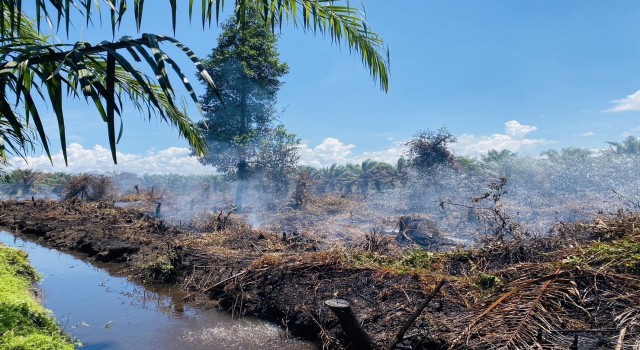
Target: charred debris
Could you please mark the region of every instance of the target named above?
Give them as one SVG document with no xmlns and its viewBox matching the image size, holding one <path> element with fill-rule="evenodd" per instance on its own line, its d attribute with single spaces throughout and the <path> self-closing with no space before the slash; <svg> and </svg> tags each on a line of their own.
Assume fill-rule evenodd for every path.
<svg viewBox="0 0 640 350">
<path fill-rule="evenodd" d="M 508 152 L 490 152 L 478 162 L 455 157 L 443 147 L 454 140 L 446 132 L 418 134 L 412 161 L 400 160 L 395 167 L 374 162 L 317 169 L 302 167 L 291 174 L 289 189 L 275 188 L 258 175 L 244 185 L 244 206 L 233 206 L 237 182 L 223 176 L 204 177 L 113 175 L 48 175 L 30 171 L 17 172 L 0 185 L 6 199 L 0 202 L 0 227 L 59 249 L 78 252 L 97 261 L 110 263 L 143 282 L 180 284 L 187 302 L 218 307 L 237 315 L 254 315 L 283 325 L 292 335 L 316 340 L 328 349 L 636 349 L 640 347 L 640 245 L 637 155 L 611 153 L 594 156 L 573 148 L 549 153 L 543 158 L 522 158 Z M 421 149 L 438 157 L 421 157 Z"/>
<path fill-rule="evenodd" d="M 75 185 L 67 192 L 76 194 L 59 201 L 31 198 L 20 201 L 7 200 L 0 203 L 2 227 L 56 248 L 79 252 L 96 261 L 113 263 L 128 274 L 143 281 L 179 284 L 185 291 L 185 301 L 220 307 L 237 315 L 254 315 L 281 324 L 293 335 L 319 341 L 327 349 L 482 349 L 501 348 L 524 349 L 634 349 L 640 345 L 640 216 L 624 210 L 598 216 L 588 221 L 556 223 L 543 236 L 518 223 L 504 201 L 506 181 L 497 180 L 467 204 L 444 199 L 440 206 L 460 208 L 489 234 L 480 235 L 473 245 L 443 230 L 433 214 L 391 215 L 367 226 L 364 218 L 372 212 L 363 202 L 335 196 L 307 195 L 304 209 L 273 212 L 269 216 L 238 213 L 229 205 L 193 214 L 186 220 L 183 212 L 199 207 L 199 201 L 185 201 L 157 188 L 144 190 L 139 186 L 127 194 L 96 200 L 91 196 L 110 191 L 103 178 L 92 187 Z"/>
</svg>

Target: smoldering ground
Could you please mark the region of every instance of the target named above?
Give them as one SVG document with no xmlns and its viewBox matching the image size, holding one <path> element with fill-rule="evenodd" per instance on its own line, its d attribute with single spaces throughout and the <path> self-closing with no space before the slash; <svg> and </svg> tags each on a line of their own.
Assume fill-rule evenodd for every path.
<svg viewBox="0 0 640 350">
<path fill-rule="evenodd" d="M 278 187 L 266 176 L 254 176 L 243 184 L 245 191 L 242 210 L 236 210 L 236 193 L 239 182 L 231 176 L 217 175 L 202 176 L 114 174 L 108 175 L 115 189 L 103 197 L 121 206 L 137 207 L 172 224 L 185 226 L 213 215 L 230 215 L 256 228 L 267 228 L 277 233 L 306 234 L 331 242 L 357 239 L 372 231 L 392 235 L 398 233 L 398 218 L 408 215 L 422 216 L 431 220 L 443 235 L 464 244 L 471 244 L 486 236 L 497 235 L 510 237 L 514 235 L 541 236 L 549 234 L 557 224 L 590 220 L 596 217 L 634 212 L 640 209 L 640 158 L 632 155 L 592 154 L 574 151 L 538 158 L 517 156 L 494 162 L 479 162 L 463 167 L 438 166 L 427 170 L 408 169 L 402 178 L 396 174 L 373 179 L 366 189 L 356 176 L 345 176 L 328 185 L 318 169 L 303 169 L 299 172 L 287 174 L 286 185 Z M 24 199 L 57 197 L 73 177 L 29 172 L 8 175 L 0 188 L 5 198 L 15 197 Z"/>
<path fill-rule="evenodd" d="M 159 176 L 112 176 L 119 190 L 106 196 L 107 202 L 84 203 L 92 198 L 79 196 L 62 202 L 32 201 L 3 203 L 3 224 L 26 234 L 38 236 L 55 246 L 83 251 L 96 259 L 121 263 L 136 276 L 166 283 L 181 283 L 192 295 L 219 300 L 221 306 L 241 314 L 258 315 L 286 325 L 293 333 L 320 340 L 337 348 L 350 342 L 321 302 L 337 295 L 358 305 L 356 312 L 377 345 L 386 344 L 441 279 L 448 280 L 439 299 L 421 315 L 405 345 L 444 348 L 460 345 L 460 329 L 470 336 L 468 346 L 482 348 L 515 340 L 521 345 L 539 341 L 566 349 L 576 338 L 583 348 L 609 348 L 620 329 L 626 330 L 629 341 L 637 341 L 637 301 L 638 246 L 637 223 L 638 193 L 637 158 L 626 156 L 597 155 L 578 158 L 579 162 L 567 163 L 557 159 L 516 157 L 500 162 L 408 172 L 403 180 L 373 180 L 368 190 L 351 175 L 329 190 L 311 169 L 302 169 L 303 175 L 293 174 L 287 195 L 271 196 L 261 180 L 247 185 L 247 203 L 239 214 L 232 209 L 236 183 L 230 178 Z M 392 239 L 400 233 L 400 218 L 408 216 L 429 221 L 428 229 L 462 244 L 476 244 L 479 248 L 441 253 L 419 250 L 409 240 L 409 249 L 399 249 Z M 499 331 L 491 326 L 501 321 Z M 519 319 L 516 325 L 505 320 Z M 522 319 L 529 313 L 536 318 Z"/>
</svg>

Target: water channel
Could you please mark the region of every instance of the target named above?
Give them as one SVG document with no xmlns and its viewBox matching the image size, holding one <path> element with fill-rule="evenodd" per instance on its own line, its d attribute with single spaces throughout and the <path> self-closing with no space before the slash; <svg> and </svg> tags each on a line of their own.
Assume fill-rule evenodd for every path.
<svg viewBox="0 0 640 350">
<path fill-rule="evenodd" d="M 83 349 L 100 350 L 133 349 L 256 349 L 317 349 L 314 344 L 286 337 L 285 332 L 276 325 L 250 318 L 232 318 L 230 314 L 216 310 L 201 310 L 182 303 L 182 292 L 174 288 L 142 286 L 107 271 L 107 266 L 91 264 L 77 258 L 0 231 L 0 243 L 26 251 L 32 264 L 42 277 L 38 291 L 47 309 L 51 310 L 66 332 L 83 343 Z"/>
</svg>

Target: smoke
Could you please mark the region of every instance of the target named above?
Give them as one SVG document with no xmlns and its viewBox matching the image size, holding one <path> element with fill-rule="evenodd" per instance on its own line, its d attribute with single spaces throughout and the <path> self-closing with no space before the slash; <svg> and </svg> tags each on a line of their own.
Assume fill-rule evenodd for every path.
<svg viewBox="0 0 640 350">
<path fill-rule="evenodd" d="M 381 215 L 396 216 L 417 213 L 428 215 L 447 236 L 472 240 L 483 234 L 493 234 L 498 220 L 504 219 L 518 225 L 519 231 L 538 236 L 547 234 L 555 224 L 586 221 L 598 216 L 640 211 L 640 158 L 636 156 L 612 155 L 589 156 L 586 152 L 581 156 L 572 156 L 570 151 L 561 156 L 551 159 L 523 157 L 515 157 L 498 162 L 483 163 L 482 167 L 467 169 L 461 171 L 443 167 L 426 173 L 412 173 L 406 186 L 394 188 L 371 197 L 368 202 L 369 209 Z M 505 178 L 505 184 L 498 189 L 494 188 L 501 178 Z"/>
<path fill-rule="evenodd" d="M 138 175 L 131 173 L 111 174 L 111 178 L 118 188 L 116 205 L 138 207 L 154 216 L 157 203 L 162 203 L 159 215 L 160 219 L 188 228 L 190 223 L 220 212 L 233 214 L 236 219 L 243 220 L 255 228 L 271 229 L 278 234 L 282 232 L 313 235 L 328 240 L 349 240 L 374 230 L 394 234 L 399 216 L 416 215 L 429 218 L 446 237 L 472 242 L 482 236 L 495 234 L 502 220 L 508 223 L 508 229 L 538 236 L 546 235 L 556 224 L 587 221 L 599 216 L 615 215 L 640 211 L 640 157 L 636 155 L 620 155 L 609 152 L 596 155 L 582 149 L 566 149 L 559 152 L 551 151 L 541 158 L 515 156 L 495 161 L 478 161 L 459 167 L 442 166 L 425 171 L 409 168 L 405 182 L 390 176 L 376 187 L 372 181 L 366 195 L 353 178 L 330 187 L 322 185 L 322 178 L 308 169 L 307 197 L 303 196 L 298 211 L 292 208 L 294 194 L 299 178 L 295 171 L 288 174 L 285 188 L 274 186 L 272 178 L 255 174 L 244 183 L 245 195 L 242 213 L 233 212 L 238 181 L 232 176 L 216 175 Z M 56 197 L 47 184 L 56 174 L 37 175 L 23 173 L 37 179 L 31 190 L 35 197 Z M 0 189 L 2 198 L 25 197 L 25 189 L 19 191 L 8 180 Z"/>
</svg>

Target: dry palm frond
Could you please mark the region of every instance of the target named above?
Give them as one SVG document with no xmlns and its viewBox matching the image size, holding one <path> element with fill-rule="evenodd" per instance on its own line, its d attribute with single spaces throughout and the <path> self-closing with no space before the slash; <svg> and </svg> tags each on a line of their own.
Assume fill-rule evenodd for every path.
<svg viewBox="0 0 640 350">
<path fill-rule="evenodd" d="M 542 346 L 542 342 L 561 343 L 560 339 L 550 339 L 561 326 L 561 321 L 563 312 L 561 304 L 571 299 L 571 295 L 578 293 L 572 280 L 565 278 L 566 274 L 558 270 L 553 274 L 539 278 L 512 282 L 515 287 L 500 297 L 471 322 L 464 332 L 453 341 L 449 349 L 458 348 L 465 340 L 470 347 L 529 349 L 535 344 Z"/>
<path fill-rule="evenodd" d="M 640 326 L 640 308 L 636 307 L 630 307 L 625 310 L 615 318 L 615 321 L 621 329 L 623 327 Z"/>
</svg>

